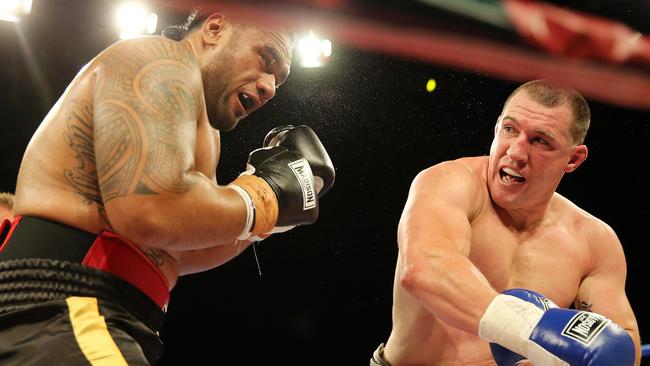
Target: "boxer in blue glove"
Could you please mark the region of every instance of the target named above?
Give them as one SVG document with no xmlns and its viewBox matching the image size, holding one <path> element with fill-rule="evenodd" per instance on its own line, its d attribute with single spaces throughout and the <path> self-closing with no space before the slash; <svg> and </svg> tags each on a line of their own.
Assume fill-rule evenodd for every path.
<svg viewBox="0 0 650 366">
<path fill-rule="evenodd" d="M 440 163 L 421 172 L 414 179 L 399 224 L 397 237 L 399 248 L 393 294 L 392 331 L 385 345 L 380 345 L 371 357 L 370 365 L 495 365 L 532 364 L 536 366 L 559 365 L 640 365 L 639 334 L 634 313 L 625 293 L 626 263 L 622 246 L 613 230 L 604 222 L 586 212 L 555 191 L 565 173 L 574 172 L 587 158 L 588 150 L 584 142 L 591 115 L 587 103 L 576 91 L 555 86 L 541 79 L 524 84 L 511 94 L 496 122 L 489 156 L 467 157 Z M 500 293 L 516 287 L 522 291 Z"/>
<path fill-rule="evenodd" d="M 634 365 L 635 352 L 633 339 L 625 330 L 602 315 L 592 312 L 558 308 L 554 303 L 538 293 L 523 289 L 510 289 L 497 296 L 490 304 L 480 323 L 479 336 L 483 339 L 494 342 L 490 344 L 493 357 L 499 366 L 520 365 L 525 356 L 536 365 L 580 366 L 595 365 Z M 509 350 L 517 350 L 517 353 Z"/>
</svg>

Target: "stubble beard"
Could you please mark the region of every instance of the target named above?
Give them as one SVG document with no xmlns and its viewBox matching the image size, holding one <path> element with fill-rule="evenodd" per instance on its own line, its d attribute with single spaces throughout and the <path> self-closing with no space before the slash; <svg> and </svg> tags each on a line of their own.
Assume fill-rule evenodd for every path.
<svg viewBox="0 0 650 366">
<path fill-rule="evenodd" d="M 228 131 L 233 129 L 237 124 L 238 119 L 234 115 L 229 102 L 228 88 L 230 85 L 229 81 L 233 74 L 234 56 L 234 48 L 236 45 L 237 34 L 235 32 L 229 39 L 227 43 L 219 54 L 215 55 L 209 66 L 201 72 L 203 81 L 205 99 L 207 115 L 210 123 L 213 127 L 221 131 Z"/>
</svg>

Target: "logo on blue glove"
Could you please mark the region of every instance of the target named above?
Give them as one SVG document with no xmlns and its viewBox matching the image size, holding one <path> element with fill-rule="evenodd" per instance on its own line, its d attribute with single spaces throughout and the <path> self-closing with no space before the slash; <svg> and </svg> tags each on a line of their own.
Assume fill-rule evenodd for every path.
<svg viewBox="0 0 650 366">
<path fill-rule="evenodd" d="M 566 327 L 562 330 L 562 335 L 576 340 L 588 346 L 602 331 L 610 321 L 610 320 L 598 314 L 589 312 L 582 311 L 575 314 L 572 319 L 568 322 Z"/>
<path fill-rule="evenodd" d="M 550 300 L 542 296 L 543 297 L 536 296 L 543 307 L 544 312 L 545 311 L 551 308 L 555 308 L 558 306 Z"/>
</svg>

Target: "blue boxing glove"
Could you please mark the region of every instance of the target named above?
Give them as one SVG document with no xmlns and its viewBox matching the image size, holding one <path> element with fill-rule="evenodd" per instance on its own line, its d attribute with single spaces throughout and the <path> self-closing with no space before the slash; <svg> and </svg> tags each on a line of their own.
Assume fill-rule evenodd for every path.
<svg viewBox="0 0 650 366">
<path fill-rule="evenodd" d="M 635 352 L 632 338 L 624 329 L 602 315 L 590 312 L 556 308 L 551 308 L 545 311 L 525 296 L 517 296 L 517 294 L 500 294 L 493 299 L 483 316 L 479 326 L 479 338 L 498 344 L 528 359 L 536 366 L 591 366 L 604 365 L 628 366 L 634 364 Z"/>
<path fill-rule="evenodd" d="M 621 327 L 607 318 L 597 313 L 564 309 L 549 309 L 544 315 L 531 334 L 530 340 L 540 346 L 539 356 L 529 355 L 529 359 L 536 364 L 543 365 L 542 361 L 535 361 L 545 359 L 551 355 L 557 355 L 569 365 L 615 365 L 626 366 L 634 364 L 635 356 L 635 351 L 632 337 Z"/>
<path fill-rule="evenodd" d="M 514 296 L 527 301 L 535 305 L 544 311 L 550 308 L 559 308 L 556 304 L 539 293 L 530 290 L 522 289 L 510 289 L 502 292 L 504 294 Z M 491 353 L 498 366 L 513 366 L 525 359 L 522 355 L 509 350 L 496 343 L 490 343 Z"/>
</svg>

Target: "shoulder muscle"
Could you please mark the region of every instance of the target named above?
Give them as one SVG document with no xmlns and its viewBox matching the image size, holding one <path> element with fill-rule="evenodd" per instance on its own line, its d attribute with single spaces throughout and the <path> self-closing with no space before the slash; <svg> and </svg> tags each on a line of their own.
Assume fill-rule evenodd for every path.
<svg viewBox="0 0 650 366">
<path fill-rule="evenodd" d="M 193 55 L 179 43 L 156 37 L 149 37 L 118 43 L 112 46 L 97 59 L 93 104 L 95 150 L 100 184 L 104 201 L 134 193 L 184 192 L 190 189 L 181 177 L 193 164 L 196 133 L 196 122 L 203 102 L 200 72 Z"/>
</svg>

